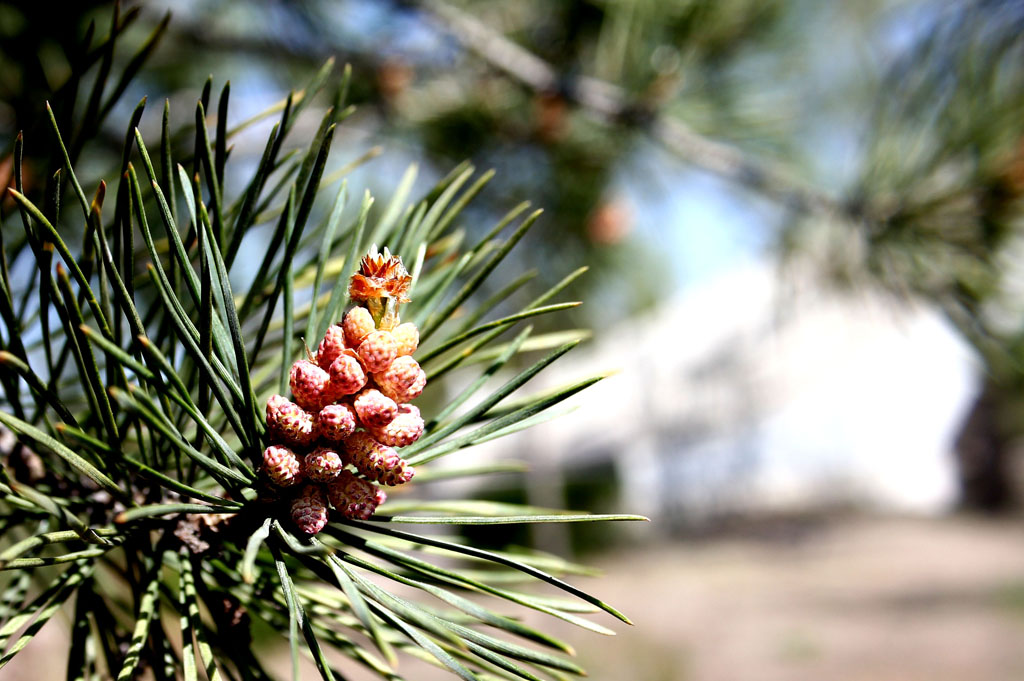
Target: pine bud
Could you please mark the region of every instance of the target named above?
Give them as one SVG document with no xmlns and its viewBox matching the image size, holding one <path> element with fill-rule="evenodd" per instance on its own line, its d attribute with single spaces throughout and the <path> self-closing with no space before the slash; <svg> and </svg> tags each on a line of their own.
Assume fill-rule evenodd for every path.
<svg viewBox="0 0 1024 681">
<path fill-rule="evenodd" d="M 335 478 L 343 468 L 344 464 L 338 452 L 326 447 L 317 447 L 305 456 L 303 463 L 303 474 L 312 482 L 327 482 Z"/>
<path fill-rule="evenodd" d="M 345 349 L 344 333 L 342 325 L 332 324 L 327 330 L 323 339 L 318 347 L 317 356 L 317 363 L 320 368 L 326 371 L 329 371 L 330 366 Z"/>
<path fill-rule="evenodd" d="M 345 396 L 357 393 L 366 383 L 367 378 L 362 366 L 352 350 L 347 350 L 337 357 L 329 368 L 329 382 L 326 388 L 326 397 L 331 401 L 335 401 Z"/>
<path fill-rule="evenodd" d="M 327 496 L 331 504 L 340 512 L 348 518 L 366 520 L 371 516 L 379 505 L 386 499 L 386 495 L 375 485 L 359 478 L 349 471 L 345 470 L 327 486 Z"/>
<path fill-rule="evenodd" d="M 287 447 L 278 445 L 271 445 L 264 450 L 263 457 L 263 468 L 272 482 L 279 487 L 288 487 L 302 481 L 301 467 L 298 457 L 292 450 Z"/>
<path fill-rule="evenodd" d="M 345 340 L 347 347 L 355 348 L 371 333 L 375 330 L 375 324 L 372 316 L 366 308 L 360 307 L 353 307 L 345 316 L 343 322 L 343 327 Z"/>
<path fill-rule="evenodd" d="M 316 426 L 319 437 L 331 443 L 339 443 L 354 432 L 357 425 L 355 412 L 351 405 L 345 403 L 325 406 L 318 414 L 316 418 Z"/>
<path fill-rule="evenodd" d="M 413 354 L 417 350 L 419 339 L 419 334 L 417 326 L 410 322 L 406 322 L 399 325 L 392 330 L 392 335 L 396 343 L 397 351 L 397 356 L 408 356 Z"/>
<path fill-rule="evenodd" d="M 397 357 L 397 345 L 390 331 L 374 331 L 365 337 L 358 347 L 356 351 L 367 371 L 373 373 L 385 370 Z"/>
<path fill-rule="evenodd" d="M 280 395 L 274 395 L 267 401 L 266 412 L 266 418 L 268 429 L 268 434 L 271 440 L 281 441 L 288 445 L 302 447 L 310 446 L 315 440 L 317 434 L 314 425 L 314 416 L 300 407 Z"/>
<path fill-rule="evenodd" d="M 345 440 L 344 446 L 350 462 L 358 469 L 361 474 L 370 479 L 386 485 L 398 485 L 409 481 L 414 476 L 414 471 L 393 449 L 378 442 L 368 433 L 364 431 L 358 431 Z"/>
<path fill-rule="evenodd" d="M 424 423 L 418 408 L 412 405 L 403 404 L 398 406 L 398 413 L 392 421 L 383 427 L 370 429 L 374 438 L 383 444 L 395 447 L 405 447 L 419 439 L 423 433 Z"/>
<path fill-rule="evenodd" d="M 293 501 L 291 508 L 291 517 L 294 523 L 304 532 L 311 535 L 318 533 L 327 523 L 328 509 L 325 496 L 320 487 L 316 485 L 307 485 Z"/>
<path fill-rule="evenodd" d="M 425 373 L 414 359 L 408 356 L 403 356 L 395 359 L 385 370 L 374 375 L 375 379 L 383 393 L 398 403 L 404 403 L 416 398 L 421 394 L 426 384 L 426 377 Z"/>
<path fill-rule="evenodd" d="M 312 362 L 305 360 L 299 360 L 292 365 L 290 376 L 290 387 L 297 404 L 305 409 L 316 411 L 320 409 L 324 397 L 323 393 L 329 379 L 329 374 Z"/>
<path fill-rule="evenodd" d="M 399 304 L 409 302 L 408 293 L 412 278 L 408 273 L 399 256 L 393 256 L 387 248 L 380 254 L 374 246 L 368 254 L 362 258 L 359 270 L 350 278 L 349 293 L 352 300 L 361 301 L 379 300 L 385 298 L 392 298 Z"/>
</svg>

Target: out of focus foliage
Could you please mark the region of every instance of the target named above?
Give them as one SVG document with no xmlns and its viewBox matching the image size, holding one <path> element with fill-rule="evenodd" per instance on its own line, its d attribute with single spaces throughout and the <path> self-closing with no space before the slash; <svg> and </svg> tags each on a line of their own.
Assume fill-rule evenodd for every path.
<svg viewBox="0 0 1024 681">
<path fill-rule="evenodd" d="M 1024 189 L 1024 5 L 1006 0 L 958 4 L 944 9 L 935 8 L 922 20 L 919 39 L 890 67 L 873 115 L 863 175 L 855 197 L 866 245 L 863 268 L 886 285 L 932 298 L 979 347 L 991 364 L 1018 363 L 1024 356 L 1016 357 L 1024 330 L 1024 307 L 1007 285 L 1019 274 L 1019 264 L 1009 261 L 1007 249 L 1020 246 Z"/>
<path fill-rule="evenodd" d="M 934 303 L 976 349 L 985 363 L 985 386 L 959 442 L 965 500 L 969 505 L 998 510 L 1014 501 L 1009 475 L 1011 451 L 1024 433 L 1024 323 L 1022 254 L 1024 243 L 1024 4 L 1010 0 L 978 0 L 958 3 L 919 2 L 905 16 L 906 45 L 887 68 L 873 98 L 859 178 L 837 222 L 823 261 L 834 282 L 880 285 L 896 293 Z M 796 250 L 811 242 L 819 242 L 820 224 L 805 222 L 797 226 Z"/>
<path fill-rule="evenodd" d="M 543 282 L 553 283 L 561 265 L 590 264 L 593 273 L 575 286 L 598 286 L 611 278 L 620 283 L 602 288 L 626 312 L 644 309 L 665 293 L 668 259 L 635 234 L 636 214 L 616 195 L 615 178 L 642 149 L 645 123 L 654 111 L 677 110 L 702 132 L 724 137 L 766 138 L 749 132 L 759 127 L 729 71 L 770 39 L 772 29 L 785 15 L 783 3 L 730 0 L 726 2 L 584 1 L 452 3 L 501 34 L 547 61 L 564 81 L 551 91 L 538 91 L 506 77 L 460 45 L 458 32 L 441 20 L 430 3 L 366 0 L 241 3 L 221 0 L 210 2 L 152 2 L 124 11 L 125 37 L 112 55 L 98 49 L 91 59 L 109 59 L 115 78 L 131 56 L 127 45 L 138 46 L 159 24 L 167 7 L 176 15 L 144 74 L 129 89 L 122 106 L 129 107 L 142 93 L 192 101 L 200 94 L 192 88 L 212 71 L 242 73 L 244 83 L 234 82 L 235 99 L 242 103 L 247 89 L 261 86 L 270 91 L 291 87 L 330 55 L 373 78 L 354 78 L 351 99 L 360 109 L 353 122 L 373 138 L 386 135 L 396 147 L 433 160 L 437 177 L 463 158 L 496 170 L 506 181 L 475 214 L 504 212 L 527 192 L 546 208 L 548 229 L 528 240 L 531 261 Z M 44 4 L 4 7 L 0 29 L 13 39 L 3 41 L 0 138 L 8 140 L 38 113 L 39 102 L 62 89 L 76 56 L 65 52 L 90 30 L 103 35 L 110 20 L 105 3 L 85 2 L 64 7 L 60 22 L 48 21 Z M 630 115 L 615 121 L 598 121 L 575 108 L 566 96 L 579 76 L 597 77 L 620 87 L 631 97 Z M 53 105 L 62 124 L 73 119 L 59 96 Z M 111 127 L 105 143 L 116 150 L 123 133 Z M 591 305 L 587 322 L 600 324 L 608 318 Z"/>
</svg>

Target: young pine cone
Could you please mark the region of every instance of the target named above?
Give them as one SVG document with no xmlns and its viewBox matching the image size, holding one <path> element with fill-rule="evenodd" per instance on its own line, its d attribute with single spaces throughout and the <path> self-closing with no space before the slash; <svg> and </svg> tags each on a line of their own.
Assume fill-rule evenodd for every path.
<svg viewBox="0 0 1024 681">
<path fill-rule="evenodd" d="M 350 461 L 359 471 L 364 476 L 385 485 L 393 486 L 407 482 L 413 478 L 414 471 L 404 460 L 400 458 L 393 448 L 382 444 L 377 441 L 368 433 L 364 431 L 358 431 L 345 440 L 344 447 Z"/>
<path fill-rule="evenodd" d="M 292 365 L 290 376 L 290 386 L 296 402 L 302 408 L 313 411 L 318 411 L 322 405 L 324 397 L 324 392 L 329 379 L 329 374 L 314 363 L 307 360 L 299 360 Z"/>
<path fill-rule="evenodd" d="M 417 350 L 419 339 L 419 335 L 418 328 L 412 322 L 408 322 L 399 325 L 391 331 L 393 338 L 396 342 L 397 356 L 406 356 L 411 355 Z"/>
<path fill-rule="evenodd" d="M 371 333 L 375 330 L 375 324 L 371 314 L 365 307 L 353 307 L 345 316 L 342 323 L 346 347 L 355 348 Z"/>
<path fill-rule="evenodd" d="M 271 445 L 264 450 L 263 457 L 263 468 L 272 482 L 279 487 L 288 487 L 302 481 L 301 465 L 297 455 L 288 447 L 277 445 Z"/>
<path fill-rule="evenodd" d="M 315 482 L 327 482 L 338 476 L 344 465 L 340 455 L 332 449 L 325 447 L 317 447 L 305 456 L 303 463 L 303 473 L 308 480 Z"/>
<path fill-rule="evenodd" d="M 398 414 L 386 425 L 379 428 L 370 428 L 370 432 L 376 440 L 385 445 L 396 447 L 405 447 L 418 440 L 423 433 L 424 423 L 418 408 L 412 405 L 403 404 L 398 406 Z"/>
<path fill-rule="evenodd" d="M 359 478 L 349 471 L 345 470 L 327 486 L 327 497 L 331 504 L 340 512 L 348 518 L 365 520 L 369 518 L 380 504 L 386 499 L 386 494 L 375 485 Z"/>
<path fill-rule="evenodd" d="M 318 347 L 317 356 L 317 363 L 320 368 L 328 372 L 331 365 L 345 349 L 344 331 L 341 325 L 337 324 L 333 324 L 327 330 L 323 339 Z"/>
<path fill-rule="evenodd" d="M 408 402 L 417 397 L 421 394 L 426 384 L 426 374 L 412 357 L 406 356 L 397 357 L 384 371 L 375 374 L 374 377 L 382 392 L 399 404 Z"/>
<path fill-rule="evenodd" d="M 333 361 L 329 368 L 329 380 L 325 389 L 326 401 L 331 402 L 336 401 L 345 396 L 357 393 L 367 383 L 367 377 L 360 362 L 352 351 L 345 351 Z"/>
<path fill-rule="evenodd" d="M 327 523 L 328 509 L 325 496 L 320 487 L 316 485 L 307 485 L 293 501 L 291 508 L 291 517 L 294 523 L 304 532 L 311 535 L 318 533 Z"/>
<path fill-rule="evenodd" d="M 332 444 L 339 444 L 356 430 L 357 423 L 355 411 L 351 405 L 343 403 L 325 406 L 316 416 L 316 428 L 319 437 Z"/>
<path fill-rule="evenodd" d="M 372 373 L 381 372 L 390 366 L 397 356 L 397 345 L 390 331 L 374 331 L 365 337 L 356 350 L 359 357 L 368 372 Z"/>
<path fill-rule="evenodd" d="M 267 401 L 266 412 L 266 418 L 268 429 L 268 434 L 271 440 L 279 441 L 291 446 L 304 447 L 310 446 L 315 441 L 317 434 L 314 425 L 314 416 L 300 407 L 280 395 L 274 395 Z"/>
<path fill-rule="evenodd" d="M 376 389 L 372 388 L 366 388 L 358 394 L 354 400 L 353 405 L 361 423 L 368 428 L 380 428 L 391 422 L 398 413 L 398 407 L 394 400 L 389 398 Z"/>
</svg>

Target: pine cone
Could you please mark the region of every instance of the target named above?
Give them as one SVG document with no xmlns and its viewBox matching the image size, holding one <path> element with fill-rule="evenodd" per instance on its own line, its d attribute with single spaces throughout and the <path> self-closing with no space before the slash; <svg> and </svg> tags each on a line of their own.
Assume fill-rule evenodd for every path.
<svg viewBox="0 0 1024 681">
<path fill-rule="evenodd" d="M 301 464 L 296 454 L 288 447 L 277 445 L 271 445 L 264 450 L 263 457 L 263 468 L 272 482 L 279 487 L 288 487 L 302 481 Z"/>
<path fill-rule="evenodd" d="M 294 523 L 304 532 L 311 535 L 318 533 L 327 523 L 328 511 L 325 495 L 318 485 L 307 485 L 293 501 L 291 508 L 291 517 Z"/>
<path fill-rule="evenodd" d="M 319 411 L 323 403 L 324 391 L 329 379 L 329 374 L 311 361 L 305 360 L 299 360 L 292 365 L 290 376 L 290 387 L 297 404 L 305 409 Z"/>
<path fill-rule="evenodd" d="M 266 418 L 268 429 L 268 434 L 271 440 L 280 441 L 288 445 L 300 447 L 307 447 L 313 444 L 317 434 L 314 425 L 314 416 L 300 407 L 280 395 L 274 395 L 267 401 L 266 412 Z"/>
<path fill-rule="evenodd" d="M 391 422 L 381 428 L 370 428 L 373 437 L 382 444 L 394 447 L 405 447 L 419 439 L 423 433 L 424 427 L 424 421 L 420 415 L 419 409 L 413 405 L 403 404 L 398 406 L 398 413 Z"/>
<path fill-rule="evenodd" d="M 351 405 L 345 403 L 325 406 L 318 414 L 316 418 L 316 426 L 319 437 L 331 443 L 337 444 L 353 433 L 357 425 L 355 410 Z"/>
<path fill-rule="evenodd" d="M 336 324 L 332 324 L 327 330 L 323 339 L 318 347 L 317 356 L 317 363 L 320 368 L 328 372 L 331 365 L 346 348 L 345 343 L 343 326 Z"/>
<path fill-rule="evenodd" d="M 343 322 L 343 327 L 345 342 L 348 348 L 356 348 L 363 340 L 368 335 L 374 331 L 376 327 L 372 316 L 366 308 L 362 307 L 353 307 L 345 316 Z"/>
<path fill-rule="evenodd" d="M 346 350 L 336 358 L 329 368 L 329 381 L 325 390 L 325 397 L 330 401 L 336 401 L 345 396 L 357 393 L 366 383 L 367 377 L 360 362 L 351 350 Z"/>
<path fill-rule="evenodd" d="M 358 431 L 345 440 L 344 447 L 350 462 L 358 469 L 361 474 L 370 479 L 386 485 L 398 485 L 409 481 L 414 476 L 414 471 L 393 449 L 378 442 L 368 433 L 364 431 Z"/>
<path fill-rule="evenodd" d="M 303 474 L 312 482 L 327 482 L 335 478 L 345 466 L 338 452 L 326 447 L 317 447 L 305 456 L 303 463 Z"/>
<path fill-rule="evenodd" d="M 396 343 L 397 353 L 398 356 L 406 356 L 411 355 L 417 350 L 419 339 L 419 334 L 417 326 L 410 322 L 406 322 L 395 327 L 391 332 Z"/>
<path fill-rule="evenodd" d="M 386 499 L 386 495 L 376 485 L 356 477 L 352 472 L 345 470 L 333 481 L 327 485 L 327 496 L 331 504 L 340 512 L 348 518 L 366 520 L 371 516 L 379 505 Z"/>
<path fill-rule="evenodd" d="M 408 356 L 397 357 L 384 371 L 375 374 L 374 378 L 383 393 L 398 403 L 410 402 L 421 394 L 426 384 L 426 377 L 425 373 L 414 359 Z"/>
<path fill-rule="evenodd" d="M 361 423 L 368 428 L 379 428 L 385 426 L 393 420 L 398 412 L 397 404 L 378 390 L 373 388 L 366 388 L 358 394 L 354 400 L 353 405 Z"/>
<path fill-rule="evenodd" d="M 356 351 L 367 371 L 373 373 L 385 370 L 397 357 L 397 345 L 391 333 L 387 331 L 378 330 L 371 333 L 360 343 Z"/>
</svg>

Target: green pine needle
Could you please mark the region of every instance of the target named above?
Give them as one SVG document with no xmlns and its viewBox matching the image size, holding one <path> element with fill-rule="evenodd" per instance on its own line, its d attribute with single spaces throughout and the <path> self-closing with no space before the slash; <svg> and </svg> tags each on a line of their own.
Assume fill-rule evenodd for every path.
<svg viewBox="0 0 1024 681">
<path fill-rule="evenodd" d="M 294 525 L 289 508 L 296 489 L 277 489 L 259 468 L 270 438 L 264 412 L 271 389 L 287 395 L 290 368 L 351 306 L 349 283 L 372 246 L 403 256 L 410 273 L 410 302 L 397 313 L 418 325 L 422 346 L 413 356 L 426 367 L 434 403 L 446 374 L 460 372 L 464 388 L 445 403 L 424 408 L 425 429 L 420 440 L 397 453 L 415 467 L 554 418 L 575 408 L 567 399 L 605 376 L 597 375 L 524 397 L 525 385 L 589 336 L 579 329 L 535 333 L 524 323 L 542 315 L 556 316 L 579 304 L 555 299 L 586 268 L 580 268 L 524 306 L 513 303 L 537 273 L 515 272 L 510 255 L 542 214 L 521 202 L 469 246 L 471 229 L 457 226 L 465 210 L 496 176 L 464 162 L 422 195 L 414 195 L 417 165 L 407 168 L 382 209 L 368 190 L 350 209 L 347 173 L 379 154 L 377 146 L 329 173 L 333 137 L 353 109 L 345 101 L 351 74 L 328 61 L 299 93 L 229 129 L 230 85 L 222 86 L 212 117 L 213 79 L 207 80 L 192 123 L 177 131 L 165 100 L 159 138 L 147 146 L 144 97 L 131 112 L 118 166 L 109 170 L 115 209 L 102 212 L 107 182 L 80 173 L 79 155 L 155 48 L 167 26 L 166 16 L 119 74 L 113 66 L 114 42 L 138 12 L 114 15 L 110 39 L 87 52 L 96 71 L 80 125 L 70 127 L 47 105 L 48 140 L 18 137 L 15 144 L 15 188 L 8 191 L 18 214 L 7 216 L 0 248 L 0 424 L 14 435 L 33 474 L 22 480 L 0 467 L 0 570 L 12 575 L 0 593 L 0 669 L 13 658 L 57 611 L 75 599 L 68 679 L 133 678 L 155 664 L 187 679 L 268 678 L 260 651 L 238 643 L 249 620 L 266 622 L 288 639 L 293 678 L 307 656 L 324 679 L 343 678 L 331 665 L 338 653 L 388 679 L 405 652 L 428 660 L 464 679 L 560 677 L 583 674 L 567 644 L 495 607 L 529 608 L 603 635 L 612 631 L 585 616 L 601 610 L 628 624 L 622 612 L 561 578 L 588 569 L 540 552 L 512 555 L 395 529 L 401 525 L 479 525 L 641 521 L 638 515 L 571 512 L 471 499 L 421 498 L 416 487 L 441 480 L 522 473 L 521 462 L 423 467 L 406 487 L 365 523 L 333 511 L 322 534 L 311 538 Z M 229 140 L 278 114 L 256 168 L 239 183 Z M 57 152 L 50 190 L 38 197 L 23 186 L 22 154 L 52 141 Z M 324 95 L 330 100 L 311 139 L 286 141 L 300 113 L 318 106 Z M 508 589 L 510 575 L 554 586 L 574 599 L 526 595 Z M 83 216 L 61 213 L 61 180 L 66 180 Z M 251 282 L 240 281 L 240 258 L 262 260 Z M 24 257 L 37 265 L 14 279 L 9 264 Z M 270 240 L 267 252 L 253 255 L 251 234 Z M 188 138 L 195 156 L 175 159 L 180 140 Z M 177 613 L 179 631 L 167 636 L 167 609 Z M 447 556 L 443 567 L 426 559 L 438 552 Z M 370 308 L 380 321 L 396 311 Z M 90 203 L 83 187 L 99 187 Z"/>
</svg>

